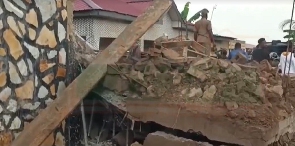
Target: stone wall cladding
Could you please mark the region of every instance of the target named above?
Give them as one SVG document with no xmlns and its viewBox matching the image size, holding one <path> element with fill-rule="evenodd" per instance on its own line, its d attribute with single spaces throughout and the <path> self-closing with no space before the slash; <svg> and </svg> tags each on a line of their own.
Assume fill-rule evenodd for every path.
<svg viewBox="0 0 295 146">
<path fill-rule="evenodd" d="M 0 40 L 0 132 L 0 146 L 9 146 L 12 140 L 22 131 L 25 126 L 37 116 L 38 112 L 46 107 L 65 87 L 65 81 L 67 61 L 67 21 L 66 0 L 2 0 L 0 3 L 0 35 L 2 36 Z M 64 126 L 60 126 L 57 130 L 50 135 L 43 145 L 46 146 L 65 146 L 64 133 Z"/>
<path fill-rule="evenodd" d="M 92 18 L 76 18 L 78 19 L 74 19 L 74 23 L 75 29 L 78 34 L 82 36 L 87 36 L 87 42 L 88 42 L 97 49 L 99 49 L 99 45 L 100 37 L 102 37 L 117 38 L 119 35 L 129 24 L 122 22 L 113 20 L 109 20 Z M 177 29 L 172 28 L 172 22 L 170 17 L 167 12 L 163 18 L 163 24 L 154 24 L 144 35 L 140 40 L 141 42 L 141 46 L 145 45 L 144 44 L 144 40 L 154 40 L 159 37 L 163 35 L 163 32 L 167 34 L 169 38 L 172 38 L 180 35 L 181 31 Z M 193 39 L 193 33 L 189 31 L 189 37 L 192 41 Z M 185 31 L 182 31 L 182 35 L 186 35 Z"/>
</svg>

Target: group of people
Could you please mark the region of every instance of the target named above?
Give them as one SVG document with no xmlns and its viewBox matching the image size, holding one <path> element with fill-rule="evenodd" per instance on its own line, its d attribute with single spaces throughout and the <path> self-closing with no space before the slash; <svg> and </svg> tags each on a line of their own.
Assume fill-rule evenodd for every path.
<svg viewBox="0 0 295 146">
<path fill-rule="evenodd" d="M 236 43 L 235 46 L 234 50 L 230 51 L 228 55 L 228 59 L 231 60 L 231 59 L 236 57 L 239 53 L 243 54 L 247 59 L 248 61 L 253 60 L 258 61 L 256 62 L 261 62 L 263 60 L 269 60 L 270 58 L 269 53 L 270 55 L 270 52 L 266 45 L 266 41 L 265 38 L 261 38 L 258 40 L 258 44 L 253 50 L 253 52 L 251 52 L 252 57 L 250 58 L 248 53 L 241 48 L 241 43 Z"/>
<path fill-rule="evenodd" d="M 212 48 L 211 47 L 211 45 L 212 43 L 214 48 L 215 44 L 215 43 L 213 35 L 211 21 L 207 20 L 208 16 L 208 10 L 203 10 L 201 13 L 201 19 L 195 23 L 195 27 L 194 40 L 202 45 L 207 48 Z M 268 55 L 266 50 L 264 49 L 266 45 L 266 42 L 264 38 L 262 38 L 258 40 L 258 44 L 256 48 L 253 52 L 253 60 L 255 60 L 259 62 L 270 57 Z M 247 53 L 241 49 L 241 43 L 236 43 L 235 45 L 235 49 L 229 53 L 228 58 L 228 59 L 232 59 L 233 58 L 240 53 L 241 53 L 247 57 L 247 59 L 249 58 Z M 209 49 L 205 52 L 206 55 L 210 55 L 211 50 Z"/>
<path fill-rule="evenodd" d="M 194 40 L 199 43 L 205 47 L 210 49 L 207 49 L 205 53 L 206 55 L 210 55 L 211 52 L 211 44 L 213 44 L 213 47 L 216 47 L 213 35 L 211 21 L 207 20 L 209 11 L 206 9 L 201 12 L 201 19 L 199 20 L 195 23 L 195 27 Z M 226 50 L 222 51 L 223 56 L 224 55 L 228 54 L 228 56 L 223 58 L 226 59 L 231 60 L 231 59 L 236 57 L 239 53 L 244 54 L 248 61 L 253 60 L 259 62 L 263 60 L 270 60 L 270 52 L 271 54 L 269 47 L 267 47 L 265 38 L 261 38 L 258 40 L 258 44 L 253 50 L 251 59 L 248 55 L 250 55 L 249 54 L 241 48 L 241 43 L 236 43 L 235 45 L 235 49 L 228 53 L 227 52 Z M 278 65 L 279 70 L 280 70 L 285 73 L 286 68 L 288 69 L 290 74 L 295 74 L 295 62 L 294 53 L 290 53 L 293 47 L 293 44 L 290 40 L 288 43 L 288 47 L 289 47 L 286 52 L 283 52 L 280 56 L 280 62 Z"/>
</svg>

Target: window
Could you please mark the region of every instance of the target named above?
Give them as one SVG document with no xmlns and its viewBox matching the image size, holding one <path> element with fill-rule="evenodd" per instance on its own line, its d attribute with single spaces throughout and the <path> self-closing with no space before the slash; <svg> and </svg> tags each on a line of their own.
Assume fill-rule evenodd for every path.
<svg viewBox="0 0 295 146">
<path fill-rule="evenodd" d="M 148 51 L 150 49 L 148 48 L 153 48 L 154 46 L 154 41 L 146 40 L 144 40 L 144 52 Z"/>
<path fill-rule="evenodd" d="M 86 42 L 87 37 L 85 36 L 81 36 Z"/>
<path fill-rule="evenodd" d="M 100 39 L 99 46 L 99 50 L 103 50 L 109 46 L 115 39 L 116 38 L 112 38 L 102 37 Z"/>
</svg>

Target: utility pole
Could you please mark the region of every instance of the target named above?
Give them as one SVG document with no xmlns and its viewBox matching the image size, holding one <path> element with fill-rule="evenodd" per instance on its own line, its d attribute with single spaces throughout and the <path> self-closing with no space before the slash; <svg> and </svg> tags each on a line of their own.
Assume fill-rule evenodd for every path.
<svg viewBox="0 0 295 146">
<path fill-rule="evenodd" d="M 213 13 L 214 15 L 214 10 L 216 9 L 217 5 L 214 5 L 211 16 L 210 21 L 212 21 Z"/>
</svg>

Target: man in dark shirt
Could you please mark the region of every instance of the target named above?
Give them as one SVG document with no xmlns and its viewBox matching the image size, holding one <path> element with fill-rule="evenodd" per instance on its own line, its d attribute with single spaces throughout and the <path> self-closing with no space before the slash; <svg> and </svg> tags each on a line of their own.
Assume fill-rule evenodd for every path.
<svg viewBox="0 0 295 146">
<path fill-rule="evenodd" d="M 267 60 L 271 59 L 269 57 L 269 53 L 270 53 L 268 49 L 266 47 L 266 43 L 265 38 L 261 38 L 258 40 L 258 44 L 257 46 L 254 50 L 252 56 L 253 60 L 257 61 L 258 62 L 262 62 L 260 61 L 267 59 Z"/>
</svg>

